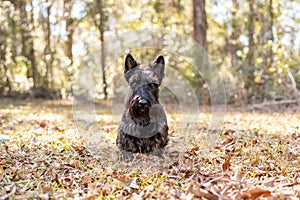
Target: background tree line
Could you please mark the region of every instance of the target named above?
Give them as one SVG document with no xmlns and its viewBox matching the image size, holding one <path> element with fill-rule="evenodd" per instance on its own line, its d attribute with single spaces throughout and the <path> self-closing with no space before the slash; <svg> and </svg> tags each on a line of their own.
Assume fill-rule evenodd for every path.
<svg viewBox="0 0 300 200">
<path fill-rule="evenodd" d="M 112 55 L 107 55 L 104 43 L 106 39 L 114 35 L 119 35 L 127 31 L 148 27 L 162 28 L 192 37 L 206 49 L 212 61 L 216 65 L 223 76 L 230 103 L 245 104 L 270 100 L 298 100 L 300 85 L 300 33 L 300 5 L 298 1 L 268 0 L 234 0 L 230 1 L 220 0 L 198 0 L 188 1 L 176 0 L 160 1 L 156 0 L 142 1 L 133 0 L 125 1 L 99 0 L 3 0 L 0 5 L 0 96 L 21 97 L 66 98 L 75 95 L 82 95 L 76 93 L 76 76 L 84 65 L 102 69 L 91 77 L 94 81 L 99 82 L 97 89 L 97 95 L 91 98 L 113 98 L 115 92 L 112 88 L 116 85 L 117 77 L 122 76 L 123 58 L 114 59 Z M 176 68 L 195 88 L 199 88 L 198 95 L 201 102 L 208 103 L 209 96 L 201 75 L 193 73 L 187 62 L 170 58 L 170 67 Z M 146 58 L 155 52 L 139 52 Z M 117 65 L 116 69 L 110 65 Z M 86 89 L 83 93 L 89 93 Z"/>
</svg>

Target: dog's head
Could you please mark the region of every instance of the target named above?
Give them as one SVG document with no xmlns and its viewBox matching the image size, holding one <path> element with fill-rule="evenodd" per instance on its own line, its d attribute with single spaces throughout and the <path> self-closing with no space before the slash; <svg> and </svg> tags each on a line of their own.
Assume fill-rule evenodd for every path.
<svg viewBox="0 0 300 200">
<path fill-rule="evenodd" d="M 146 126 L 150 123 L 150 119 L 149 112 L 152 106 L 159 103 L 158 96 L 159 98 L 159 87 L 161 83 L 164 76 L 165 61 L 163 56 L 159 56 L 154 62 L 149 64 L 146 68 L 143 67 L 135 61 L 131 54 L 128 54 L 125 59 L 125 67 L 124 76 L 130 87 L 130 91 L 129 98 L 127 104 L 128 109 L 130 117 L 137 125 L 142 126 Z"/>
</svg>

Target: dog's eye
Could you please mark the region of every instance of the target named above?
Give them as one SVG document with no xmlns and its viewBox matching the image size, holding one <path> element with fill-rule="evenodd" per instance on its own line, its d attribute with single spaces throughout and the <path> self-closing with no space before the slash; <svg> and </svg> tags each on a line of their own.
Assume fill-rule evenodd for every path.
<svg viewBox="0 0 300 200">
<path fill-rule="evenodd" d="M 149 88 L 157 88 L 158 86 L 158 85 L 154 83 L 147 84 L 151 87 Z"/>
<path fill-rule="evenodd" d="M 131 86 L 135 88 L 135 87 L 139 86 L 140 82 L 139 84 L 139 81 L 135 81 L 131 83 Z"/>
</svg>

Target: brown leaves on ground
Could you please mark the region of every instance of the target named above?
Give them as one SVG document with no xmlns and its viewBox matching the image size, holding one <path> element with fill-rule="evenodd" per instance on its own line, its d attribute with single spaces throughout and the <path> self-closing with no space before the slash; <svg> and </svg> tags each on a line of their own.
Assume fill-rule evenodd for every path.
<svg viewBox="0 0 300 200">
<path fill-rule="evenodd" d="M 84 153 L 82 152 L 86 149 L 85 146 L 81 145 L 74 145 L 72 146 L 77 152 L 82 153 Z"/>
<path fill-rule="evenodd" d="M 222 170 L 224 171 L 228 169 L 229 169 L 230 165 L 231 165 L 230 162 L 230 154 L 229 154 L 226 159 L 222 165 Z"/>
<path fill-rule="evenodd" d="M 88 149 L 81 139 L 75 132 L 76 128 L 72 120 L 72 106 L 68 105 L 50 104 L 39 101 L 40 105 L 35 102 L 19 102 L 10 101 L 0 105 L 0 133 L 9 136 L 11 140 L 0 143 L 0 199 L 62 199 L 66 198 L 83 199 L 107 198 L 112 199 L 222 199 L 298 199 L 300 195 L 300 144 L 300 112 L 296 109 L 275 111 L 265 113 L 232 111 L 228 113 L 224 125 L 224 130 L 219 139 L 212 147 L 203 148 L 205 144 L 206 125 L 209 121 L 209 112 L 200 113 L 201 123 L 189 124 L 186 129 L 175 129 L 178 122 L 178 113 L 171 110 L 168 114 L 172 134 L 171 141 L 178 135 L 194 134 L 194 139 L 186 153 L 172 157 L 172 163 L 163 167 L 150 167 L 164 161 L 145 155 L 137 155 L 134 161 L 129 161 L 127 170 L 109 162 L 110 160 L 104 157 L 98 158 L 90 154 Z M 96 130 L 98 124 L 103 125 L 100 130 L 108 132 L 107 141 L 112 141 L 108 149 L 115 146 L 113 142 L 116 136 L 119 120 L 109 114 L 109 108 L 102 107 L 98 122 L 83 124 L 82 128 L 91 131 Z M 143 160 L 149 160 L 144 169 L 134 168 L 136 164 Z M 201 128 L 191 129 L 187 128 L 192 126 Z"/>
<path fill-rule="evenodd" d="M 254 200 L 259 197 L 267 197 L 271 196 L 271 192 L 268 190 L 266 190 L 258 188 L 253 188 L 255 189 L 252 189 L 248 192 L 242 193 L 240 196 L 241 199 Z"/>
<path fill-rule="evenodd" d="M 131 182 L 132 179 L 126 175 L 115 173 L 117 172 L 113 172 L 112 175 L 113 178 L 117 179 L 117 180 L 122 182 L 127 185 Z"/>
<path fill-rule="evenodd" d="M 188 188 L 188 192 L 192 193 L 195 197 L 203 197 L 207 199 L 214 200 L 215 200 L 219 199 L 218 195 L 214 194 L 215 193 L 210 190 L 210 189 L 203 186 L 198 187 L 194 188 L 192 185 Z"/>
</svg>

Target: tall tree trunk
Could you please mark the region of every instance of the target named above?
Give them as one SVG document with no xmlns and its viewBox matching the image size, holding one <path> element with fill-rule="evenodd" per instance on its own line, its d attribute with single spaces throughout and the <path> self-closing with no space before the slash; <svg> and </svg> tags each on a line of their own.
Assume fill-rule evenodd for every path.
<svg viewBox="0 0 300 200">
<path fill-rule="evenodd" d="M 31 33 L 27 36 L 29 36 L 29 47 L 30 51 L 29 54 L 29 59 L 31 62 L 32 71 L 33 83 L 33 88 L 35 89 L 37 86 L 38 78 L 38 74 L 36 61 L 35 57 L 34 40 Z M 31 5 L 32 9 L 30 17 L 30 23 L 32 27 L 31 31 L 34 31 L 35 27 L 34 23 L 33 10 L 33 5 L 31 0 Z"/>
<path fill-rule="evenodd" d="M 65 70 L 67 81 L 68 81 L 67 92 L 73 94 L 73 87 L 72 83 L 73 73 L 73 69 L 71 72 L 69 69 L 73 64 L 73 55 L 72 51 L 73 43 L 73 37 L 75 29 L 74 28 L 74 20 L 71 16 L 71 13 L 74 1 L 72 0 L 64 0 L 64 14 L 65 18 L 64 19 L 66 22 L 66 28 L 67 38 L 64 44 L 64 52 L 70 61 L 70 62 L 66 67 L 66 72 Z"/>
<path fill-rule="evenodd" d="M 97 6 L 98 12 L 100 15 L 100 22 L 98 27 L 99 29 L 100 34 L 101 48 L 101 61 L 102 73 L 103 85 L 103 89 L 104 99 L 107 99 L 107 86 L 105 70 L 105 57 L 106 52 L 104 42 L 105 23 L 105 17 L 103 9 L 103 0 L 97 0 Z"/>
<path fill-rule="evenodd" d="M 30 48 L 28 58 L 30 60 L 32 69 L 33 87 L 35 89 L 37 87 L 38 83 L 38 74 L 36 61 L 35 56 L 34 42 L 32 37 L 29 41 L 29 50 Z"/>
<path fill-rule="evenodd" d="M 205 7 L 205 0 L 193 0 L 193 31 L 194 29 L 193 35 L 194 39 L 205 49 L 207 49 L 207 30 L 208 26 L 207 21 Z M 205 82 L 201 76 L 200 74 L 197 74 L 195 78 L 196 80 L 197 78 L 198 85 L 196 93 L 199 95 L 196 95 L 200 98 L 199 101 L 201 101 L 205 103 L 208 103 L 209 96 L 203 90 L 203 85 Z M 204 70 L 204 74 L 206 69 L 208 69 L 207 64 L 208 66 L 207 58 L 204 51 L 199 55 L 194 55 L 195 62 L 197 66 L 198 67 L 200 67 Z"/>
<path fill-rule="evenodd" d="M 6 44 L 7 45 L 5 42 L 1 44 L 0 42 L 0 71 L 1 75 L 5 75 L 4 71 L 5 67 L 4 65 L 7 63 L 5 63 L 6 61 L 6 46 L 7 48 Z M 0 34 L 3 34 L 4 35 L 2 31 L 1 30 L 0 28 Z"/>
<path fill-rule="evenodd" d="M 269 14 L 269 24 L 268 28 L 269 38 L 268 38 L 273 44 L 274 39 L 273 28 L 274 21 L 273 4 L 273 0 L 269 0 L 268 12 Z M 269 66 L 270 68 L 273 63 L 273 47 L 272 49 L 273 45 L 271 44 L 270 43 L 268 55 L 269 59 Z"/>
<path fill-rule="evenodd" d="M 194 35 L 194 39 L 198 42 L 206 49 L 207 45 L 207 30 L 208 26 L 207 22 L 205 6 L 205 0 L 193 0 L 193 17 Z"/>
<path fill-rule="evenodd" d="M 245 89 L 247 90 L 247 93 L 249 93 L 249 91 L 251 96 L 253 93 L 254 73 L 255 69 L 254 68 L 254 36 L 253 38 L 254 32 L 254 15 L 255 17 L 254 8 L 254 0 L 248 0 L 249 7 L 248 24 L 248 42 L 249 40 L 248 46 L 247 65 L 246 67 L 249 68 L 243 72 L 246 73 Z M 247 101 L 246 104 L 248 103 Z"/>
<path fill-rule="evenodd" d="M 237 55 L 236 55 L 238 39 L 239 35 L 238 25 L 237 14 L 238 9 L 239 11 L 239 6 L 237 0 L 232 0 L 233 6 L 233 8 L 231 14 L 232 14 L 231 25 L 232 29 L 228 43 L 230 55 L 231 61 L 231 66 L 232 68 L 236 68 L 237 62 Z"/>
<path fill-rule="evenodd" d="M 46 19 L 46 31 L 45 35 L 46 45 L 44 51 L 46 67 L 46 73 L 45 80 L 44 78 L 46 88 L 53 88 L 53 82 L 52 77 L 53 79 L 52 72 L 52 68 L 51 63 L 53 58 L 51 57 L 53 56 L 51 50 L 51 33 L 50 20 L 51 8 L 51 4 L 47 4 L 46 13 L 47 14 Z M 47 1 L 46 1 L 47 3 L 49 2 Z"/>
<path fill-rule="evenodd" d="M 6 77 L 6 87 L 8 87 L 8 93 L 9 95 L 12 91 L 12 82 L 10 76 L 11 78 L 11 73 L 9 68 L 5 65 L 4 66 L 4 73 Z"/>
<path fill-rule="evenodd" d="M 237 51 L 239 48 L 239 37 L 241 33 L 241 28 L 240 24 L 241 16 L 238 16 L 239 6 L 238 0 L 232 0 L 232 3 L 233 7 L 231 10 L 231 17 L 230 22 L 227 27 L 231 27 L 231 31 L 226 37 L 226 50 L 229 54 L 231 67 L 233 70 L 238 69 L 238 62 Z M 242 85 L 238 85 L 237 87 L 237 91 L 234 102 L 237 105 L 243 105 L 247 104 L 247 93 L 245 89 Z"/>
<path fill-rule="evenodd" d="M 33 10 L 31 12 L 29 18 L 26 9 L 26 2 L 21 1 L 17 1 L 18 3 L 16 4 L 20 12 L 20 15 L 22 20 L 21 31 L 22 51 L 22 55 L 27 58 L 30 62 L 30 66 L 27 70 L 27 78 L 32 78 L 33 80 L 33 88 L 36 88 L 38 79 L 37 66 L 36 62 L 34 44 L 34 40 L 32 35 L 32 31 L 34 31 L 34 25 Z M 33 9 L 32 2 L 31 1 L 31 5 Z"/>
<path fill-rule="evenodd" d="M 74 29 L 73 25 L 74 21 L 71 16 L 72 9 L 73 5 L 73 1 L 71 0 L 64 0 L 64 14 L 65 18 L 64 19 L 66 23 L 66 30 L 67 38 L 65 42 L 65 46 L 64 51 L 65 55 L 69 58 L 71 63 L 69 64 L 72 65 L 73 63 L 73 56 L 72 52 L 73 40 Z"/>
<path fill-rule="evenodd" d="M 0 67 L 3 66 L 3 71 L 4 72 L 0 74 L 3 74 L 6 78 L 5 80 L 6 82 L 4 86 L 5 87 L 3 88 L 8 87 L 8 93 L 11 93 L 12 88 L 11 85 L 10 76 L 10 72 L 5 62 L 6 62 L 6 44 L 2 44 L 4 45 L 0 45 Z M 3 92 L 2 87 L 4 85 L 0 85 L 0 91 Z M 2 69 L 0 69 L 1 70 L 2 72 Z"/>
<path fill-rule="evenodd" d="M 274 39 L 273 30 L 274 17 L 273 10 L 273 0 L 269 0 L 269 2 L 267 5 L 267 11 L 268 15 L 265 15 L 264 11 L 265 9 L 262 9 L 260 22 L 262 27 L 261 33 L 262 37 L 259 39 L 261 40 L 260 45 L 266 48 L 262 48 L 263 66 L 263 73 L 261 82 L 259 86 L 260 88 L 259 90 L 260 94 L 258 95 L 261 99 L 259 100 L 263 101 L 265 99 L 266 89 L 266 84 L 271 81 L 274 85 L 274 81 L 269 79 L 270 75 L 269 70 L 272 66 L 273 62 L 273 43 Z M 259 4 L 264 8 L 264 4 Z"/>
</svg>

